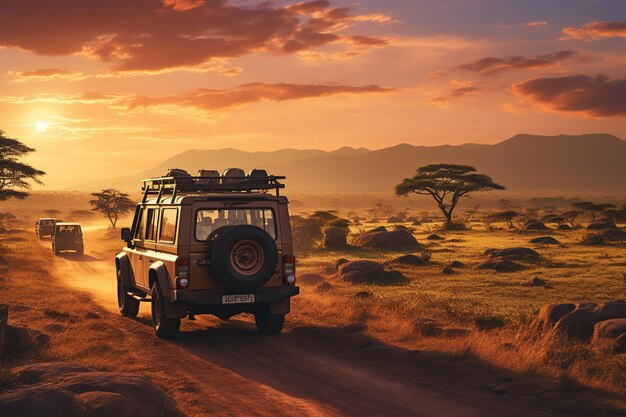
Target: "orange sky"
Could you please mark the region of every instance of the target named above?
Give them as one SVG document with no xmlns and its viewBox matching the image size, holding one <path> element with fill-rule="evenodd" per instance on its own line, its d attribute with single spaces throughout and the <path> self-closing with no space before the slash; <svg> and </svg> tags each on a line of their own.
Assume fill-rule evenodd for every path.
<svg viewBox="0 0 626 417">
<path fill-rule="evenodd" d="M 39 150 L 28 160 L 48 173 L 44 180 L 48 188 L 64 188 L 83 182 L 140 171 L 184 150 L 232 147 L 250 151 L 285 147 L 335 149 L 345 145 L 380 148 L 403 142 L 426 145 L 497 142 L 519 133 L 551 134 L 607 132 L 626 139 L 626 4 L 622 1 L 559 0 L 550 3 L 483 0 L 364 1 L 360 3 L 318 0 L 305 3 L 208 0 L 27 0 L 0 2 L 0 128 Z"/>
</svg>

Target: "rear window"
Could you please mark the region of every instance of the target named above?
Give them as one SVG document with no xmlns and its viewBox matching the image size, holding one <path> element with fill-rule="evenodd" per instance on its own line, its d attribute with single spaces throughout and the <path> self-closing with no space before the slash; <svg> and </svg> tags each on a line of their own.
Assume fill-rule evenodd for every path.
<svg viewBox="0 0 626 417">
<path fill-rule="evenodd" d="M 78 236 L 82 233 L 81 232 L 80 226 L 74 225 L 70 225 L 72 226 L 57 226 L 56 229 L 56 233 L 59 234 L 66 234 L 71 235 Z"/>
<path fill-rule="evenodd" d="M 252 225 L 260 228 L 266 231 L 274 240 L 277 236 L 273 210 L 268 208 L 262 209 L 206 209 L 198 210 L 196 217 L 196 223 L 195 236 L 196 240 L 201 241 L 206 240 L 211 233 L 221 227 L 232 225 Z"/>
<path fill-rule="evenodd" d="M 52 225 L 56 222 L 55 221 L 50 219 L 45 219 L 47 220 L 41 220 L 40 223 L 42 225 Z"/>
<path fill-rule="evenodd" d="M 159 237 L 159 242 L 173 243 L 175 242 L 176 232 L 177 216 L 178 210 L 175 208 L 167 208 L 162 210 Z"/>
</svg>

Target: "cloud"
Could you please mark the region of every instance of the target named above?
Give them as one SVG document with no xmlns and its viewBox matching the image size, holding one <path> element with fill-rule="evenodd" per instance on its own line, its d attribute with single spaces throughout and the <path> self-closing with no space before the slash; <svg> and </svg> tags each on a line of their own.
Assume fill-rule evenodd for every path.
<svg viewBox="0 0 626 417">
<path fill-rule="evenodd" d="M 576 27 L 572 26 L 563 28 L 562 32 L 565 36 L 560 40 L 580 39 L 589 41 L 615 37 L 622 38 L 626 38 L 626 22 L 593 21 L 585 24 L 581 27 Z"/>
<path fill-rule="evenodd" d="M 528 100 L 541 107 L 555 111 L 581 114 L 590 117 L 621 117 L 626 116 L 626 79 L 609 80 L 604 74 L 593 77 L 582 75 L 570 75 L 557 77 L 533 79 L 513 85 L 511 89 L 514 93 Z"/>
<path fill-rule="evenodd" d="M 69 70 L 60 68 L 44 68 L 30 71 L 10 71 L 6 74 L 15 82 L 36 81 L 47 81 L 55 79 L 78 80 L 86 78 L 82 72 Z"/>
<path fill-rule="evenodd" d="M 475 86 L 472 82 L 461 82 L 454 80 L 450 81 L 459 86 L 455 88 L 445 95 L 433 97 L 428 99 L 427 102 L 433 104 L 438 105 L 442 107 L 448 107 L 450 100 L 463 97 L 464 96 L 476 93 L 480 91 L 480 88 Z"/>
<path fill-rule="evenodd" d="M 80 54 L 96 60 L 110 63 L 112 71 L 155 71 L 204 65 L 212 59 L 236 57 L 258 51 L 289 53 L 311 49 L 331 43 L 349 46 L 357 42 L 360 46 L 383 46 L 386 41 L 351 33 L 347 36 L 343 31 L 359 22 L 386 20 L 377 15 L 353 15 L 350 7 L 332 7 L 329 1 L 319 0 L 278 7 L 272 2 L 262 2 L 254 6 L 246 6 L 223 0 L 92 0 L 87 3 L 83 0 L 21 0 L 0 3 L 0 47 L 13 47 L 43 55 L 63 55 Z"/>
<path fill-rule="evenodd" d="M 537 27 L 548 26 L 549 24 L 549 22 L 544 20 L 540 21 L 533 21 L 524 23 L 523 25 L 527 27 Z"/>
<path fill-rule="evenodd" d="M 356 86 L 349 86 L 338 84 L 305 84 L 283 83 L 272 84 L 262 83 L 251 83 L 242 85 L 230 90 L 202 88 L 190 92 L 177 95 L 157 97 L 149 96 L 136 96 L 127 98 L 122 101 L 129 109 L 166 106 L 190 107 L 208 111 L 217 111 L 231 109 L 258 102 L 280 102 L 284 101 L 344 94 L 373 94 L 388 93 L 395 90 L 388 88 L 384 88 L 376 85 Z"/>
<path fill-rule="evenodd" d="M 567 50 L 553 53 L 545 54 L 534 57 L 515 56 L 503 58 L 487 57 L 474 62 L 457 66 L 463 70 L 477 72 L 483 75 L 492 75 L 504 71 L 518 69 L 534 69 L 547 67 L 556 65 L 563 60 L 571 58 L 577 55 L 577 52 Z"/>
</svg>

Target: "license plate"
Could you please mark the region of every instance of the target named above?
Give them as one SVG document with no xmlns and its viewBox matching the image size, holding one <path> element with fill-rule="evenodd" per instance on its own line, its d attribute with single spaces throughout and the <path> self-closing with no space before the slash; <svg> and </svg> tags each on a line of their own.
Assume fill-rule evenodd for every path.
<svg viewBox="0 0 626 417">
<path fill-rule="evenodd" d="M 247 294 L 243 295 L 226 295 L 222 296 L 222 304 L 227 304 L 248 303 L 254 303 L 255 301 L 255 295 L 253 294 Z"/>
</svg>

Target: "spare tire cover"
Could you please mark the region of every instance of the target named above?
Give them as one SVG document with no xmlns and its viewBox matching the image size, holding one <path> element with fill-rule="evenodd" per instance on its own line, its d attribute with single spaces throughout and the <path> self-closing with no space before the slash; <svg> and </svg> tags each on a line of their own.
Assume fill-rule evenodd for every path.
<svg viewBox="0 0 626 417">
<path fill-rule="evenodd" d="M 210 256 L 210 263 L 214 278 L 227 289 L 250 290 L 260 287 L 268 281 L 276 270 L 278 259 L 278 252 L 274 240 L 265 230 L 251 225 L 226 226 L 217 230 L 208 238 L 212 240 Z"/>
</svg>

